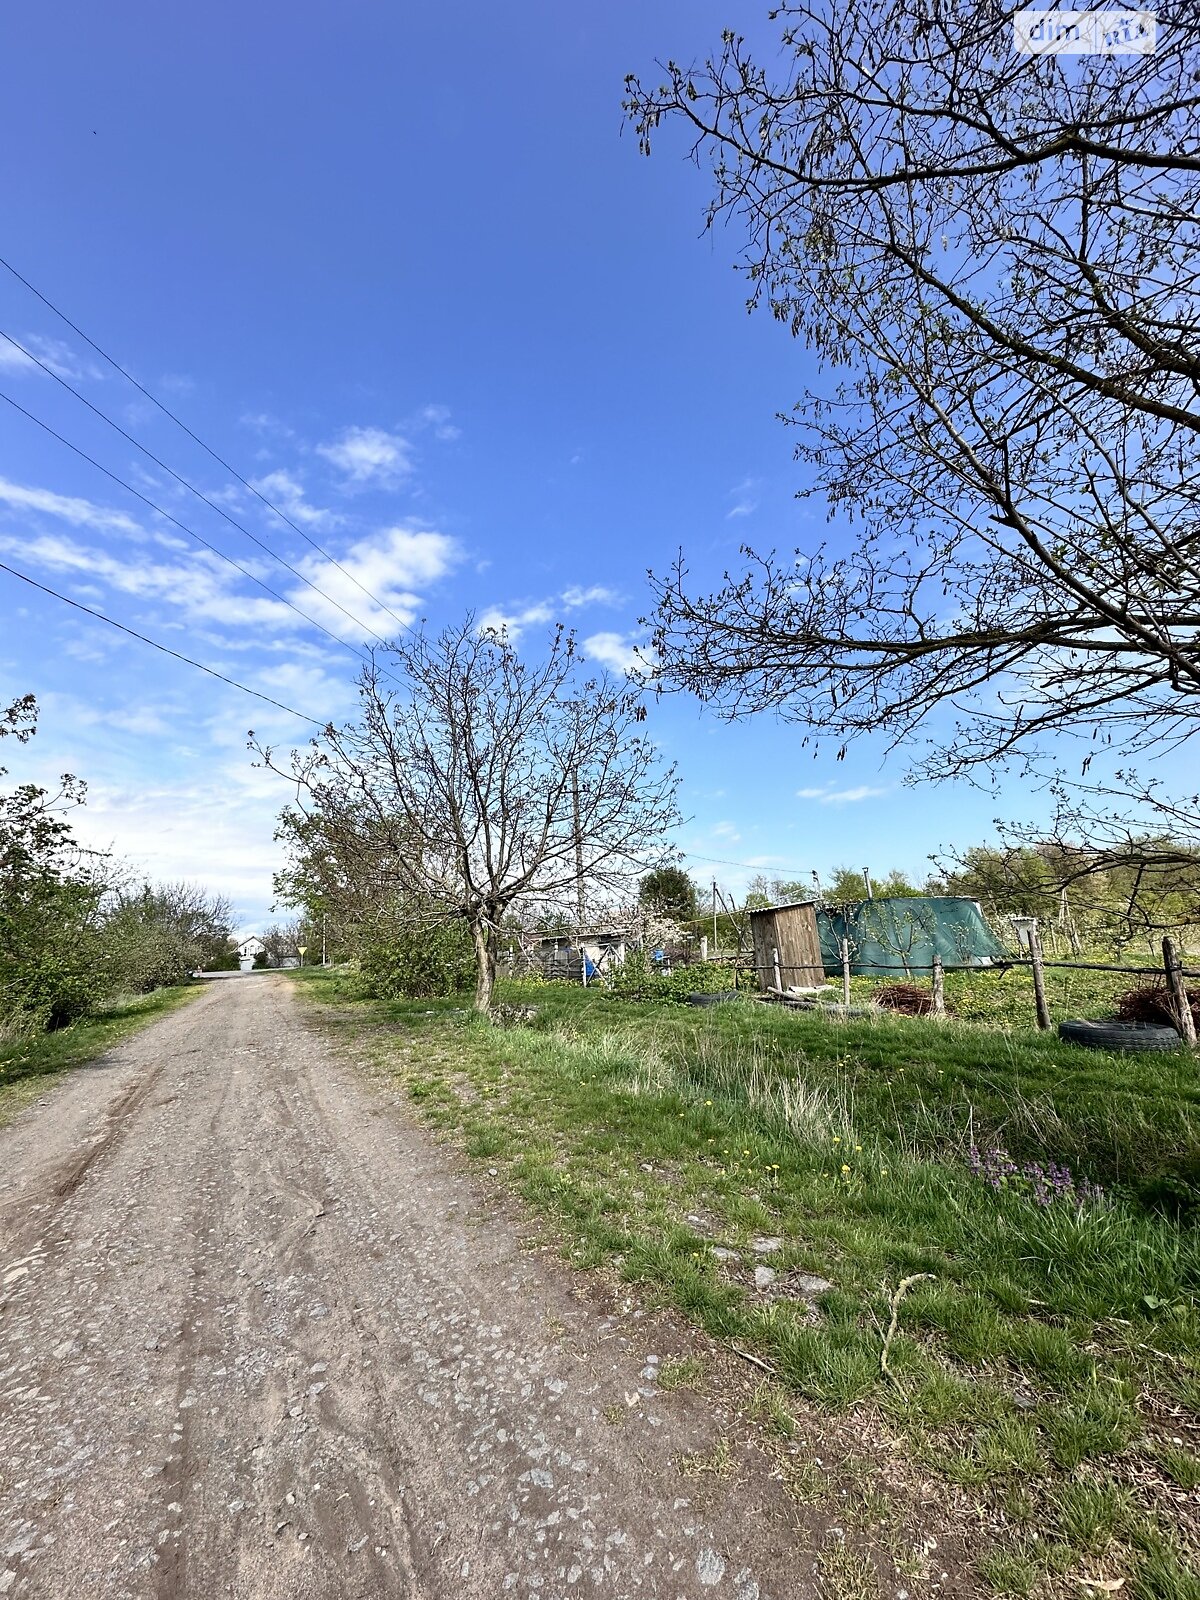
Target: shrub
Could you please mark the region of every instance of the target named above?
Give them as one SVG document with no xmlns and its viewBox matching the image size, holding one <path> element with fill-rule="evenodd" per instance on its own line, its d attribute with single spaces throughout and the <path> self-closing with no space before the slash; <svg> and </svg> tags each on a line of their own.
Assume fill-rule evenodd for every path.
<svg viewBox="0 0 1200 1600">
<path fill-rule="evenodd" d="M 442 926 L 390 930 L 387 936 L 371 942 L 361 955 L 359 965 L 364 991 L 375 998 L 426 998 L 469 991 L 475 984 L 475 960 L 470 935 L 464 922 L 456 921 Z"/>
<path fill-rule="evenodd" d="M 610 993 L 620 998 L 635 1000 L 684 1000 L 690 993 L 725 991 L 735 988 L 735 973 L 722 964 L 702 962 L 665 972 L 658 970 L 643 948 L 634 947 L 628 950 L 623 964 L 614 970 L 608 979 Z"/>
</svg>

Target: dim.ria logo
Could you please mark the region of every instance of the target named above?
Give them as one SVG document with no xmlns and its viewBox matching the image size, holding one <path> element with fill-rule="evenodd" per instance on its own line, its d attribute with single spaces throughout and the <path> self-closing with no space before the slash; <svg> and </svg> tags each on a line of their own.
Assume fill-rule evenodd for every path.
<svg viewBox="0 0 1200 1600">
<path fill-rule="evenodd" d="M 1150 54 L 1156 49 L 1157 13 L 1150 11 L 1099 10 L 1091 11 L 1030 10 L 1017 11 L 1013 16 L 1014 48 L 1020 54 Z"/>
</svg>

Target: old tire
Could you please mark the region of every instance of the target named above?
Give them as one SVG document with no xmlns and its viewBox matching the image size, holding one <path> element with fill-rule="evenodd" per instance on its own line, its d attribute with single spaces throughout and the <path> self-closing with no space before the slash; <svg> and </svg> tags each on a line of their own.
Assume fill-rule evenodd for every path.
<svg viewBox="0 0 1200 1600">
<path fill-rule="evenodd" d="M 1134 1022 L 1096 1022 L 1079 1020 L 1063 1022 L 1059 1026 L 1059 1037 L 1065 1041 L 1088 1048 L 1135 1053 L 1162 1052 L 1179 1049 L 1183 1041 L 1175 1028 L 1161 1024 Z"/>
<path fill-rule="evenodd" d="M 718 992 L 697 992 L 689 994 L 686 998 L 689 1005 L 704 1007 L 727 1003 L 738 1000 L 742 997 L 735 991 L 722 991 Z"/>
</svg>

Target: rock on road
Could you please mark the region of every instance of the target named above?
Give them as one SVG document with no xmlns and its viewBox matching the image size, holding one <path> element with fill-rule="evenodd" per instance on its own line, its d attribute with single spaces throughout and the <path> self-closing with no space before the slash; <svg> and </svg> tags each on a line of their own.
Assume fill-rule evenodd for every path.
<svg viewBox="0 0 1200 1600">
<path fill-rule="evenodd" d="M 745 1483 L 700 1490 L 677 1469 L 680 1452 L 712 1449 L 718 1428 L 695 1396 L 659 1394 L 646 1334 L 573 1298 L 565 1269 L 522 1248 L 520 1235 L 446 1152 L 307 1025 L 288 980 L 266 975 L 221 984 L 59 1085 L 0 1134 L 0 1596 L 405 1597 L 421 1600 L 597 1595 L 695 1600 L 776 1600 L 808 1592 L 809 1562 L 795 1550 L 783 1508 Z"/>
</svg>

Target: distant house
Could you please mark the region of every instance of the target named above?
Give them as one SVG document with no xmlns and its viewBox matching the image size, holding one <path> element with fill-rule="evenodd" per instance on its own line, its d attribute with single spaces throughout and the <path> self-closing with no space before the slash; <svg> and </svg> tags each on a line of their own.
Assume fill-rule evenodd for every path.
<svg viewBox="0 0 1200 1600">
<path fill-rule="evenodd" d="M 255 958 L 266 949 L 257 935 L 250 935 L 238 943 L 237 948 L 240 970 L 244 972 L 253 969 Z"/>
</svg>

